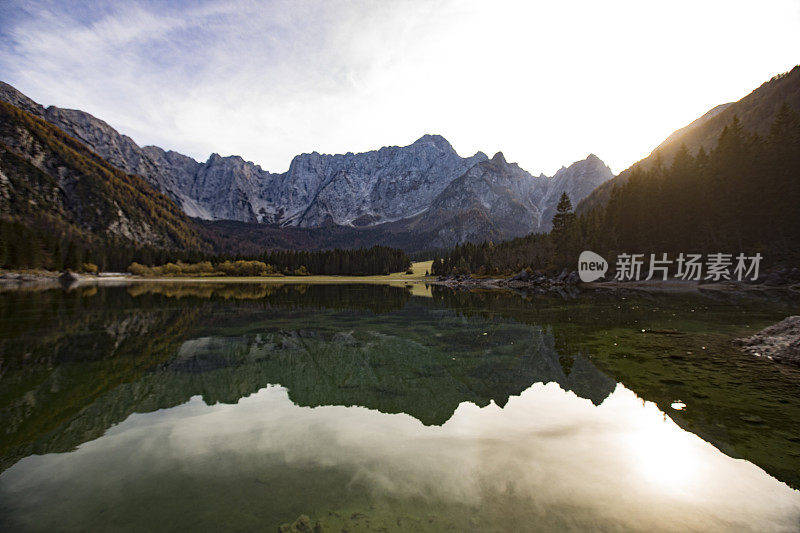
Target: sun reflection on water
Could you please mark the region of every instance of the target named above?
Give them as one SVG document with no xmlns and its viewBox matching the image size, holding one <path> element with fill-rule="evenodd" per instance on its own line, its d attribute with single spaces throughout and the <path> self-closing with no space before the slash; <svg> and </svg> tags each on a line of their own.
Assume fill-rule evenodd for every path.
<svg viewBox="0 0 800 533">
<path fill-rule="evenodd" d="M 697 481 L 701 450 L 695 443 L 692 435 L 684 431 L 666 416 L 657 416 L 661 413 L 654 404 L 646 403 L 645 410 L 649 416 L 642 416 L 635 429 L 630 435 L 629 444 L 636 467 L 643 477 L 655 484 L 658 491 L 671 491 L 685 489 Z"/>
</svg>

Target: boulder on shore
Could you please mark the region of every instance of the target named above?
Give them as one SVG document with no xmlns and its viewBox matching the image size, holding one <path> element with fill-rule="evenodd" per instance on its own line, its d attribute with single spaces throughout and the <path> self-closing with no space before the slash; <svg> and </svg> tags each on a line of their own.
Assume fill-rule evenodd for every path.
<svg viewBox="0 0 800 533">
<path fill-rule="evenodd" d="M 777 266 L 771 268 L 760 274 L 757 280 L 745 280 L 746 283 L 754 284 L 758 284 L 770 287 L 792 286 L 800 283 L 800 268 L 796 267 L 790 268 L 786 266 Z"/>
<path fill-rule="evenodd" d="M 62 273 L 58 278 L 59 282 L 65 285 L 70 285 L 76 283 L 80 281 L 80 277 L 71 271 L 67 270 Z"/>
<path fill-rule="evenodd" d="M 518 274 L 511 278 L 510 279 L 514 281 L 527 281 L 530 279 L 530 275 L 528 271 L 523 269 Z"/>
<path fill-rule="evenodd" d="M 750 337 L 738 339 L 734 342 L 748 352 L 760 357 L 765 357 L 776 362 L 800 365 L 800 316 L 790 316 L 782 321 L 762 330 Z"/>
</svg>

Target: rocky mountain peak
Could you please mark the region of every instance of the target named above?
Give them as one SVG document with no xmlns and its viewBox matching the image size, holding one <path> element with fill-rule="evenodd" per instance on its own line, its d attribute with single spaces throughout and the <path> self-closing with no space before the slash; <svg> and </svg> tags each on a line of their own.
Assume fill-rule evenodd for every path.
<svg viewBox="0 0 800 533">
<path fill-rule="evenodd" d="M 512 162 L 508 162 L 502 152 L 498 151 L 490 160 L 485 161 L 482 165 L 492 173 L 506 177 L 513 177 L 517 179 L 528 179 L 533 177 L 528 172 L 519 167 L 518 163 Z"/>
<path fill-rule="evenodd" d="M 499 164 L 503 164 L 503 165 L 507 164 L 506 160 L 503 153 L 499 151 L 492 157 L 491 161 L 494 163 Z"/>
<path fill-rule="evenodd" d="M 427 144 L 432 144 L 441 150 L 454 151 L 451 144 L 443 136 L 436 134 L 425 134 L 415 141 L 412 146 L 416 145 Z"/>
<path fill-rule="evenodd" d="M 7 102 L 31 114 L 40 118 L 44 118 L 44 107 L 32 100 L 12 86 L 4 82 L 0 81 L 0 100 Z"/>
<path fill-rule="evenodd" d="M 455 180 L 436 198 L 420 225 L 437 232 L 432 244 L 437 247 L 447 247 L 467 241 L 500 240 L 521 236 L 534 232 L 546 232 L 550 230 L 552 219 L 561 194 L 566 192 L 575 204 L 591 192 L 593 188 L 612 177 L 611 171 L 594 155 L 559 170 L 553 177 L 533 176 L 514 163 L 507 163 L 502 152 L 498 152 L 493 158 L 477 165 Z"/>
<path fill-rule="evenodd" d="M 578 178 L 587 175 L 596 175 L 613 177 L 613 173 L 601 159 L 594 154 L 590 154 L 583 160 L 577 161 L 573 163 L 568 167 L 561 167 L 552 178 L 556 179 L 568 175 Z"/>
</svg>

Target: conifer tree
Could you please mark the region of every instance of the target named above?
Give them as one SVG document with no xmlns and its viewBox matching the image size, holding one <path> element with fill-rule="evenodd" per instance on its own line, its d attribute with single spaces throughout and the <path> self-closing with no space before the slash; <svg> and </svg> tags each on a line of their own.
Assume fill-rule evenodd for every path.
<svg viewBox="0 0 800 533">
<path fill-rule="evenodd" d="M 572 224 L 575 218 L 570 198 L 566 192 L 563 192 L 557 206 L 557 211 L 552 220 L 552 229 L 553 233 L 559 234 Z"/>
</svg>

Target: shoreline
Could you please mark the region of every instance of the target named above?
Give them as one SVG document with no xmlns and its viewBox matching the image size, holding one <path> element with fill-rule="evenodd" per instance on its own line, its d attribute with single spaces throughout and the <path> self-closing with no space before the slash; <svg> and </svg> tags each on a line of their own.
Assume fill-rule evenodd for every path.
<svg viewBox="0 0 800 533">
<path fill-rule="evenodd" d="M 567 283 L 552 280 L 524 281 L 511 278 L 484 278 L 456 277 L 446 278 L 414 274 L 396 273 L 385 275 L 351 276 L 323 275 L 295 276 L 254 276 L 250 277 L 208 276 L 143 277 L 130 274 L 108 275 L 77 274 L 71 272 L 71 280 L 63 281 L 60 272 L 42 271 L 17 273 L 19 272 L 0 272 L 0 290 L 11 290 L 29 288 L 46 288 L 149 283 L 213 283 L 232 284 L 236 283 L 255 284 L 385 284 L 398 286 L 420 284 L 441 286 L 459 290 L 481 289 L 486 290 L 505 290 L 513 292 L 525 292 L 530 291 L 538 293 L 631 290 L 670 292 L 729 291 L 762 291 L 775 290 L 800 292 L 800 284 L 771 285 L 739 282 L 707 283 L 680 280 L 620 281 L 599 281 L 588 283 L 577 282 Z"/>
<path fill-rule="evenodd" d="M 114 272 L 94 274 L 40 270 L 22 270 L 18 271 L 0 270 L 0 290 L 28 287 L 58 286 L 65 287 L 129 283 L 260 283 L 279 284 L 283 283 L 298 284 L 348 284 L 368 283 L 413 284 L 421 282 L 429 283 L 432 277 L 424 275 L 431 269 L 432 261 L 413 262 L 410 268 L 413 273 L 397 272 L 380 275 L 308 275 L 304 276 L 286 275 L 256 276 L 155 276 L 151 277 L 134 275 L 126 272 Z"/>
<path fill-rule="evenodd" d="M 605 281 L 585 283 L 581 282 L 574 283 L 552 282 L 548 279 L 544 282 L 532 281 L 521 281 L 505 278 L 486 278 L 436 279 L 428 282 L 428 283 L 462 290 L 479 289 L 522 291 L 533 291 L 538 293 L 559 292 L 614 290 L 637 290 L 667 292 L 697 292 L 706 290 L 721 291 L 762 291 L 775 290 L 800 292 L 800 284 L 771 285 L 740 282 L 702 283 L 695 281 L 676 280 L 624 281 Z"/>
<path fill-rule="evenodd" d="M 142 283 L 248 283 L 257 284 L 262 283 L 287 284 L 344 284 L 377 283 L 398 284 L 431 283 L 431 277 L 400 273 L 385 275 L 351 276 L 320 275 L 298 276 L 260 276 L 244 277 L 222 276 L 185 276 L 163 277 L 144 277 L 132 275 L 108 275 L 104 276 L 70 273 L 71 279 L 62 281 L 62 274 L 57 272 L 16 273 L 2 272 L 0 276 L 0 288 L 10 289 L 39 286 L 70 287 L 79 286 Z"/>
</svg>

